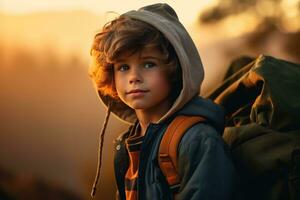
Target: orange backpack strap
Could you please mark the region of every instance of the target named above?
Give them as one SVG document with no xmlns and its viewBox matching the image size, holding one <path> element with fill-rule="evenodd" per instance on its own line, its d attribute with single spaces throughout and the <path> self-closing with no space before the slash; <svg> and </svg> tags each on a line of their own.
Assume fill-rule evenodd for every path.
<svg viewBox="0 0 300 200">
<path fill-rule="evenodd" d="M 177 152 L 178 146 L 183 136 L 188 129 L 197 123 L 207 121 L 203 117 L 199 116 L 177 116 L 170 124 L 165 132 L 160 144 L 158 156 L 158 161 L 160 168 L 166 179 L 169 185 L 171 190 L 176 193 L 176 191 L 179 187 L 180 181 L 179 172 L 178 174 Z"/>
</svg>

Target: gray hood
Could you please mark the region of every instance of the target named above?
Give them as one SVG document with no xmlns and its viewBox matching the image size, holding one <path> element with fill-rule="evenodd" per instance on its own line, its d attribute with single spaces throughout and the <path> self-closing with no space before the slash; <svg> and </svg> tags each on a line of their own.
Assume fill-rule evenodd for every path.
<svg viewBox="0 0 300 200">
<path fill-rule="evenodd" d="M 173 46 L 177 54 L 182 70 L 182 75 L 183 87 L 178 97 L 171 108 L 159 121 L 159 122 L 165 119 L 183 107 L 191 99 L 199 94 L 202 81 L 204 77 L 204 72 L 201 60 L 197 49 L 189 34 L 180 22 L 174 10 L 169 5 L 160 3 L 144 7 L 137 10 L 133 10 L 123 14 L 122 16 L 126 16 L 132 18 L 148 23 L 158 29 L 169 41 Z M 100 98 L 106 106 L 110 106 L 112 112 L 119 118 L 124 121 L 133 124 L 136 120 L 136 116 L 134 110 L 130 108 L 122 102 L 114 100 L 112 98 L 103 95 L 99 93 Z"/>
</svg>

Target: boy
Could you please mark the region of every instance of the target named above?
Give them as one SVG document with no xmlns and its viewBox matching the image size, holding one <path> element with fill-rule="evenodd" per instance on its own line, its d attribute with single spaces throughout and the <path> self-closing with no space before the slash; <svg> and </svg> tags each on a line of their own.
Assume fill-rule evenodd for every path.
<svg viewBox="0 0 300 200">
<path fill-rule="evenodd" d="M 224 118 L 222 110 L 212 102 L 198 96 L 201 83 L 204 76 L 202 64 L 197 50 L 191 38 L 180 22 L 174 10 L 168 4 L 154 4 L 135 11 L 128 12 L 104 26 L 103 30 L 95 36 L 91 52 L 94 61 L 91 66 L 90 71 L 91 76 L 95 82 L 100 98 L 108 108 L 108 113 L 101 136 L 100 150 L 99 169 L 101 165 L 103 138 L 110 111 L 120 118 L 132 124 L 129 131 L 122 135 L 116 140 L 115 153 L 115 173 L 118 190 L 118 198 L 123 199 L 178 199 L 224 200 L 231 199 L 234 179 L 234 168 L 228 155 L 228 151 L 222 140 L 223 122 Z M 191 116 L 201 116 L 206 119 L 205 123 L 199 123 L 188 129 L 181 140 L 178 150 L 178 172 L 180 176 L 180 184 L 170 188 L 158 164 L 157 155 L 161 140 L 168 126 L 175 117 L 180 115 Z M 99 176 L 99 170 L 94 185 L 94 190 Z"/>
</svg>

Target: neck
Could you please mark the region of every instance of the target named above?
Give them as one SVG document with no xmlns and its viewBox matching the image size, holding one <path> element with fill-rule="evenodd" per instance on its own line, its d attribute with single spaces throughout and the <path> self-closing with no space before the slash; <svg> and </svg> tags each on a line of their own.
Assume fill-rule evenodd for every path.
<svg viewBox="0 0 300 200">
<path fill-rule="evenodd" d="M 152 123 L 157 123 L 167 112 L 169 110 L 171 106 L 169 105 L 167 106 L 162 106 L 156 109 L 150 108 L 152 109 L 147 110 L 139 109 L 135 110 L 137 116 L 141 129 L 141 135 L 144 135 L 146 131 L 149 124 Z"/>
</svg>

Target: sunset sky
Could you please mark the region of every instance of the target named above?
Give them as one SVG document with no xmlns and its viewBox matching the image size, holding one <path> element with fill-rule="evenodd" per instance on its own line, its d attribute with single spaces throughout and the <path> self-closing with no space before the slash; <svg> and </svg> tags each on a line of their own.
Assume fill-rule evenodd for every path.
<svg viewBox="0 0 300 200">
<path fill-rule="evenodd" d="M 18 14 L 36 12 L 46 11 L 61 10 L 76 10 L 81 9 L 91 11 L 97 14 L 104 14 L 105 12 L 112 11 L 119 13 L 122 13 L 131 9 L 136 9 L 145 5 L 161 2 L 170 4 L 174 9 L 179 11 L 178 14 L 181 19 L 182 19 L 183 23 L 188 24 L 194 21 L 201 10 L 214 3 L 218 0 L 182 0 L 178 1 L 170 0 L 161 1 L 153 0 L 146 0 L 142 1 L 136 0 L 115 0 L 111 1 L 107 0 L 88 0 L 90 1 L 82 0 L 44 0 L 40 1 L 32 0 L 1 0 L 0 5 L 0 11 L 9 14 Z"/>
<path fill-rule="evenodd" d="M 99 132 L 104 119 L 105 108 L 100 102 L 88 73 L 88 68 L 90 60 L 90 48 L 95 35 L 107 21 L 127 11 L 158 2 L 167 3 L 172 6 L 187 29 L 198 48 L 205 71 L 205 77 L 201 91 L 205 96 L 220 84 L 227 69 L 232 60 L 243 55 L 256 57 L 260 54 L 270 55 L 282 59 L 300 63 L 299 51 L 300 15 L 298 7 L 300 0 L 283 0 L 279 3 L 271 4 L 271 0 L 259 1 L 252 9 L 242 11 L 240 15 L 233 14 L 225 19 L 209 24 L 201 23 L 198 17 L 201 11 L 220 2 L 220 6 L 230 2 L 219 0 L 0 0 L 0 111 L 0 174 L 2 167 L 11 172 L 9 176 L 26 181 L 24 174 L 54 183 L 73 192 L 83 196 L 88 197 L 95 173 L 97 162 L 97 152 Z M 100 199 L 113 199 L 115 192 L 113 169 L 113 139 L 123 131 L 127 130 L 127 125 L 119 122 L 113 115 L 108 125 L 104 146 L 102 179 L 105 183 L 98 194 Z M 262 16 L 283 14 L 279 21 L 284 25 L 276 29 L 272 26 L 258 26 L 262 19 L 258 14 Z M 17 191 L 16 185 L 12 185 L 12 191 Z M 280 8 L 281 13 L 274 8 Z M 110 11 L 117 13 L 112 15 Z"/>
</svg>

